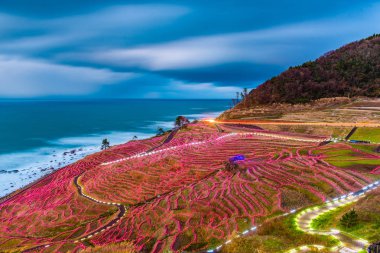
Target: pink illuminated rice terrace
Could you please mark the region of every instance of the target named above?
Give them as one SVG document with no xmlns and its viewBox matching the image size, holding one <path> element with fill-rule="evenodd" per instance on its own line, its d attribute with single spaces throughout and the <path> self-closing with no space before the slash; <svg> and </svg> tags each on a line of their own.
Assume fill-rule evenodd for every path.
<svg viewBox="0 0 380 253">
<path fill-rule="evenodd" d="M 177 252 L 206 250 L 224 241 L 235 231 L 241 231 L 261 222 L 265 217 L 322 201 L 357 190 L 372 182 L 371 173 L 380 173 L 378 168 L 368 172 L 335 167 L 323 160 L 323 155 L 312 151 L 328 149 L 318 144 L 326 138 L 282 133 L 273 133 L 259 130 L 251 133 L 219 133 L 214 126 L 198 123 L 179 131 L 170 142 L 160 146 L 166 136 L 140 141 L 133 141 L 87 157 L 46 177 L 38 183 L 1 204 L 0 245 L 16 245 L 25 250 L 42 245 L 37 251 L 48 252 L 72 250 L 77 251 L 91 244 L 102 245 L 129 240 L 142 252 L 163 252 L 166 248 Z M 238 162 L 238 169 L 233 171 L 225 170 L 225 161 L 237 154 L 243 154 L 246 160 Z M 84 193 L 95 201 L 80 195 L 73 180 L 77 177 Z M 125 214 L 120 217 L 117 204 L 126 207 Z M 106 226 L 114 221 L 113 226 Z M 98 229 L 108 227 L 95 233 Z"/>
</svg>

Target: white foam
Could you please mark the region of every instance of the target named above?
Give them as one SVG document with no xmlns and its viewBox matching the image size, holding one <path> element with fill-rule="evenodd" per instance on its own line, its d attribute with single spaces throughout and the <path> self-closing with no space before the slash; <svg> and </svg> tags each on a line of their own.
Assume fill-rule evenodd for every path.
<svg viewBox="0 0 380 253">
<path fill-rule="evenodd" d="M 163 128 L 164 130 L 168 130 L 173 128 L 174 126 L 174 120 L 172 121 L 151 121 L 151 124 L 144 127 L 146 129 L 150 129 L 154 131 L 155 131 L 159 128 Z"/>
<path fill-rule="evenodd" d="M 52 145 L 16 153 L 4 154 L 0 155 L 0 186 L 0 197 L 10 193 L 32 182 L 45 175 L 74 162 L 92 153 L 100 151 L 101 139 L 106 138 L 110 141 L 111 145 L 121 144 L 130 141 L 135 135 L 140 139 L 144 139 L 153 136 L 153 134 L 137 132 L 109 132 L 83 136 L 61 138 L 47 142 Z"/>
</svg>

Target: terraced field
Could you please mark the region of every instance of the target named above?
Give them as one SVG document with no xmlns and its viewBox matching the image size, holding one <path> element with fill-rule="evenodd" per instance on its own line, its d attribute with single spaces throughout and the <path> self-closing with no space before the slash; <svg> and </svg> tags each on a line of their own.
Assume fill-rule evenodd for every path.
<svg viewBox="0 0 380 253">
<path fill-rule="evenodd" d="M 130 142 L 87 157 L 52 174 L 44 178 L 25 190 L 8 199 L 0 204 L 0 252 L 14 252 L 16 249 L 20 251 L 36 245 L 51 243 L 55 244 L 55 250 L 66 251 L 66 249 L 81 246 L 69 244 L 74 240 L 83 236 L 100 226 L 104 225 L 114 218 L 116 212 L 115 208 L 104 205 L 100 205 L 80 196 L 74 184 L 74 178 L 85 171 L 93 169 L 102 162 L 112 160 L 134 154 L 140 152 L 161 142 L 164 137 L 158 137 L 147 140 L 136 142 Z"/>
<path fill-rule="evenodd" d="M 324 138 L 306 135 L 271 132 L 255 129 L 234 129 L 235 133 L 226 128 L 224 133 L 218 132 L 216 126 L 197 123 L 180 130 L 169 143 L 161 145 L 166 136 L 158 137 L 147 140 L 130 142 L 90 156 L 47 177 L 39 183 L 1 204 L 0 250 L 29 249 L 39 245 L 50 245 L 37 250 L 47 252 L 72 250 L 76 252 L 91 245 L 105 245 L 124 241 L 131 242 L 139 252 L 162 252 L 166 250 L 195 252 L 215 247 L 237 231 L 242 231 L 271 217 L 297 208 L 317 203 L 345 193 L 358 190 L 375 179 L 377 170 L 359 170 L 354 167 L 336 167 L 325 161 L 328 152 L 335 149 L 335 144 L 320 146 Z M 88 238 L 89 234 L 113 220 L 118 214 L 117 208 L 89 200 L 78 194 L 73 180 L 80 175 L 80 185 L 87 195 L 99 201 L 120 203 L 126 207 L 126 214 L 110 228 Z M 238 162 L 238 169 L 230 171 L 225 168 L 225 161 L 237 154 L 243 154 L 246 160 Z M 373 155 L 378 161 L 380 156 Z"/>
</svg>

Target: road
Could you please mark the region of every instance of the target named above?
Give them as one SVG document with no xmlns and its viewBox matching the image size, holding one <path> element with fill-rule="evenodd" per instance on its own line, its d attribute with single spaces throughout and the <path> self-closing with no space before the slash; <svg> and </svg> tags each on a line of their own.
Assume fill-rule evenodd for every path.
<svg viewBox="0 0 380 253">
<path fill-rule="evenodd" d="M 214 120 L 213 122 L 220 124 L 233 124 L 254 125 L 256 124 L 261 125 L 298 125 L 319 126 L 325 126 L 346 127 L 380 127 L 380 123 L 376 123 L 356 122 L 307 122 L 287 121 L 273 120 L 269 121 L 265 120 Z"/>
</svg>

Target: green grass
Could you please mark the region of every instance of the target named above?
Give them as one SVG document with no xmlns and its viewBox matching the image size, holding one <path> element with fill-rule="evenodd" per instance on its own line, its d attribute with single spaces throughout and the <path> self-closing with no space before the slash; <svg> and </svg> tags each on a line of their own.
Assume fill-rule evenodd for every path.
<svg viewBox="0 0 380 253">
<path fill-rule="evenodd" d="M 337 167 L 349 167 L 357 165 L 380 165 L 380 160 L 378 159 L 371 159 L 355 160 L 351 160 L 354 158 L 350 157 L 339 157 L 339 160 L 331 159 L 326 159 L 327 162 Z"/>
<path fill-rule="evenodd" d="M 359 127 L 351 137 L 350 139 L 353 140 L 364 140 L 377 143 L 380 143 L 380 128 L 375 128 Z"/>
<path fill-rule="evenodd" d="M 293 248 L 304 245 L 310 245 L 317 244 L 324 245 L 327 247 L 332 247 L 337 245 L 338 241 L 330 236 L 320 235 L 314 235 L 306 233 L 298 229 L 295 219 L 294 220 L 295 215 L 289 215 L 289 216 L 278 218 L 265 222 L 258 230 L 256 234 L 235 239 L 229 244 L 222 248 L 222 252 L 234 253 L 277 252 L 285 252 Z"/>
<path fill-rule="evenodd" d="M 243 231 L 250 228 L 251 226 L 251 222 L 249 218 L 247 217 L 240 217 L 242 218 L 237 218 L 237 223 L 239 231 Z"/>
<path fill-rule="evenodd" d="M 358 238 L 362 238 L 367 240 L 371 242 L 375 242 L 379 240 L 380 238 L 380 220 L 375 221 L 371 222 L 365 222 L 361 221 L 358 225 L 353 227 L 349 229 L 344 228 L 340 226 L 338 226 L 341 230 L 346 232 Z"/>
<path fill-rule="evenodd" d="M 375 153 L 375 149 L 376 149 L 378 145 L 366 144 L 351 144 L 352 147 L 367 153 L 372 154 L 380 154 L 376 152 Z"/>
<path fill-rule="evenodd" d="M 327 157 L 336 156 L 351 155 L 354 153 L 350 150 L 346 149 L 331 149 L 327 151 L 321 150 L 316 150 L 312 153 L 318 154 L 322 154 Z"/>
<path fill-rule="evenodd" d="M 310 223 L 311 228 L 318 230 L 325 230 L 329 229 L 334 226 L 335 219 L 337 215 L 341 214 L 343 211 L 347 209 L 347 207 L 339 207 L 337 208 L 332 210 L 322 214 L 323 215 L 320 215 L 316 218 L 312 220 L 311 225 Z"/>
<path fill-rule="evenodd" d="M 359 216 L 359 221 L 357 225 L 353 227 L 349 228 L 344 227 L 340 225 L 340 219 L 342 215 L 355 208 L 357 203 L 353 203 L 332 210 L 321 215 L 312 221 L 311 226 L 313 229 L 324 230 L 329 230 L 333 228 L 336 228 L 349 234 L 357 238 L 362 238 L 367 240 L 373 242 L 380 240 L 380 213 L 372 213 L 369 218 L 367 214 L 360 211 L 360 208 L 357 212 Z"/>
<path fill-rule="evenodd" d="M 337 167 L 350 167 L 360 165 L 369 165 L 380 166 L 380 159 L 374 158 L 367 158 L 362 154 L 353 150 L 345 149 L 332 149 L 327 151 L 317 150 L 313 153 L 318 154 L 323 154 L 325 157 L 325 161 Z M 351 146 L 362 151 L 369 154 L 374 154 L 373 149 L 374 151 L 374 146 L 366 145 L 353 145 Z"/>
</svg>

